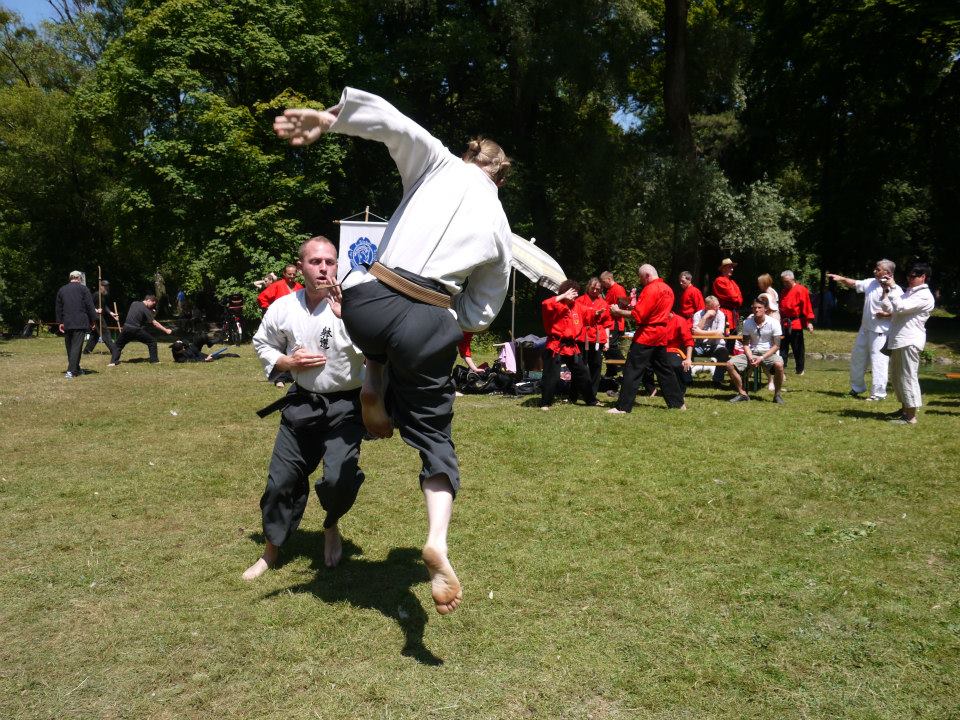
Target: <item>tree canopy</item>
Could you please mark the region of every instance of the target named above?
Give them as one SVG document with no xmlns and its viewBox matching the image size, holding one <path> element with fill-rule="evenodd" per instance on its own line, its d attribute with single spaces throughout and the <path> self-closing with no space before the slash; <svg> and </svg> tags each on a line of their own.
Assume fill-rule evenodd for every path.
<svg viewBox="0 0 960 720">
<path fill-rule="evenodd" d="M 458 152 L 476 134 L 495 137 L 514 158 L 517 172 L 501 195 L 513 228 L 554 252 L 569 275 L 583 278 L 609 268 L 631 278 L 638 259 L 653 262 L 665 276 L 688 268 L 702 281 L 722 255 L 736 255 L 746 268 L 863 273 L 878 256 L 930 259 L 945 299 L 953 301 L 960 281 L 960 263 L 952 249 L 960 212 L 960 7 L 947 0 L 859 0 L 853 3 L 656 0 L 379 0 L 51 0 L 55 19 L 31 28 L 0 4 L 0 317 L 7 323 L 48 316 L 52 295 L 71 269 L 104 270 L 127 297 L 164 285 L 211 304 L 228 292 L 243 291 L 252 304 L 252 280 L 286 263 L 304 236 L 336 233 L 332 221 L 366 207 L 390 214 L 401 193 L 388 153 L 376 145 L 330 135 L 306 151 L 288 148 L 270 132 L 272 116 L 289 105 L 328 106 L 347 84 L 381 94 Z"/>
</svg>

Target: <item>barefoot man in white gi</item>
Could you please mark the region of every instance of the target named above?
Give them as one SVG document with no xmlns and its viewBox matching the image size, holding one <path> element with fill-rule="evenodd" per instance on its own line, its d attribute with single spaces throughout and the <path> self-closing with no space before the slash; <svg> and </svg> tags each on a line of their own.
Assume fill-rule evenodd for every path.
<svg viewBox="0 0 960 720">
<path fill-rule="evenodd" d="M 316 482 L 316 492 L 327 514 L 324 523 L 324 559 L 327 567 L 336 567 L 342 556 L 342 543 L 337 521 L 352 507 L 364 478 L 358 464 L 363 429 L 359 399 L 363 375 L 363 355 L 349 337 L 340 318 L 339 290 L 331 285 L 336 282 L 338 250 L 327 238 L 319 236 L 302 243 L 297 264 L 306 286 L 271 303 L 252 342 L 268 376 L 275 370 L 292 373 L 295 382 L 285 396 L 257 413 L 262 417 L 282 408 L 282 416 L 270 462 L 267 484 L 260 503 L 266 547 L 262 556 L 242 574 L 245 580 L 256 579 L 276 563 L 282 545 L 298 527 L 310 495 L 308 479 L 322 461 L 322 478 Z"/>
<path fill-rule="evenodd" d="M 439 614 L 455 611 L 462 598 L 461 585 L 448 559 L 447 532 L 460 477 L 451 432 L 455 389 L 450 376 L 463 332 L 486 329 L 502 306 L 509 283 L 511 232 L 497 194 L 511 163 L 497 143 L 486 139 L 472 140 L 461 158 L 450 153 L 441 142 L 380 97 L 346 87 L 338 104 L 326 111 L 290 109 L 274 121 L 275 132 L 296 146 L 312 143 L 325 132 L 335 132 L 381 142 L 387 147 L 400 173 L 404 195 L 385 231 L 375 264 L 353 271 L 343 282 L 343 319 L 350 335 L 367 357 L 367 374 L 361 394 L 364 424 L 374 436 L 389 437 L 395 424 L 405 442 L 419 451 L 423 466 L 419 476 L 428 514 L 428 535 L 422 554 L 431 577 L 432 593 Z"/>
</svg>

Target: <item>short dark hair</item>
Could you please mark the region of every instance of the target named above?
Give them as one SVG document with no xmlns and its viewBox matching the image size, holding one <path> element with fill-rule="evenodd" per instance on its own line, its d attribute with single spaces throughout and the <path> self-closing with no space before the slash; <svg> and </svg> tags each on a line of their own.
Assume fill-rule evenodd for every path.
<svg viewBox="0 0 960 720">
<path fill-rule="evenodd" d="M 571 279 L 567 279 L 562 282 L 559 286 L 557 294 L 563 294 L 568 290 L 572 288 L 576 290 L 578 294 L 581 293 L 581 287 L 579 283 L 575 280 Z"/>
<path fill-rule="evenodd" d="M 914 262 L 909 266 L 908 275 L 920 276 L 924 276 L 928 279 L 932 276 L 932 269 L 929 263 L 917 261 L 919 262 Z"/>
<path fill-rule="evenodd" d="M 157 300 L 157 296 L 153 294 L 146 294 L 143 299 L 144 302 L 148 301 L 152 301 L 156 302 Z"/>
<path fill-rule="evenodd" d="M 755 298 L 752 304 L 758 304 L 762 305 L 765 309 L 770 310 L 769 302 L 769 298 L 766 294 L 762 294 Z"/>
</svg>

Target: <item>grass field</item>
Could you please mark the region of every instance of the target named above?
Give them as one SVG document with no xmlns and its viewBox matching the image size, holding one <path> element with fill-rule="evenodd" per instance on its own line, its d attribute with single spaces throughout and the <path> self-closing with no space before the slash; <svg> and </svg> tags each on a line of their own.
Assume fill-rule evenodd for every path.
<svg viewBox="0 0 960 720">
<path fill-rule="evenodd" d="M 804 378 L 789 376 L 785 407 L 765 401 L 733 406 L 704 382 L 688 392 L 688 413 L 666 412 L 661 400 L 641 399 L 632 415 L 616 417 L 580 406 L 537 412 L 536 398 L 466 397 L 457 400 L 456 435 L 464 479 L 451 533 L 451 557 L 465 584 L 464 605 L 448 618 L 435 615 L 419 553 L 425 528 L 416 455 L 397 439 L 364 444 L 361 461 L 368 478 L 356 506 L 342 523 L 349 558 L 335 571 L 322 567 L 322 512 L 314 499 L 281 567 L 249 585 L 239 575 L 261 552 L 259 501 L 278 416 L 261 421 L 252 413 L 280 392 L 264 381 L 251 349 L 212 365 L 175 366 L 162 345 L 160 366 L 137 361 L 106 369 L 107 355 L 92 355 L 86 365 L 96 373 L 68 382 L 61 340 L 0 342 L 0 543 L 0 718 L 731 718 L 960 718 L 960 472 L 960 385 L 934 366 L 923 373 L 926 406 L 917 427 L 893 427 L 877 418 L 896 404 L 851 401 L 845 363 L 814 362 Z M 848 352 L 853 336 L 835 332 L 818 340 Z M 144 359 L 146 350 L 134 344 L 124 355 Z"/>
</svg>

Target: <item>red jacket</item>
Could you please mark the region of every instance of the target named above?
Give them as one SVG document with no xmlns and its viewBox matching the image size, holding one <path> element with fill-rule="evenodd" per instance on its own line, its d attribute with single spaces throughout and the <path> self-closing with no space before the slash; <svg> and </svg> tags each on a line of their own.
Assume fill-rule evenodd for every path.
<svg viewBox="0 0 960 720">
<path fill-rule="evenodd" d="M 691 323 L 676 313 L 671 313 L 666 329 L 667 337 L 667 350 L 671 352 L 675 352 L 685 359 L 687 348 L 694 346 L 691 328 Z"/>
<path fill-rule="evenodd" d="M 608 306 L 612 306 L 619 303 L 620 300 L 627 300 L 628 294 L 624 287 L 618 283 L 614 282 L 605 294 L 604 298 Z M 613 319 L 613 329 L 618 332 L 623 332 L 625 328 L 625 320 L 621 317 L 617 317 Z"/>
<path fill-rule="evenodd" d="M 473 332 L 464 332 L 463 337 L 460 343 L 458 343 L 458 349 L 459 353 L 462 358 L 472 357 L 472 351 L 471 347 Z"/>
<path fill-rule="evenodd" d="M 667 324 L 674 302 L 674 294 L 672 290 L 661 278 L 657 278 L 646 285 L 640 293 L 632 313 L 636 326 L 634 342 L 646 345 L 657 346 L 665 346 L 667 342 Z"/>
<path fill-rule="evenodd" d="M 809 290 L 798 283 L 791 288 L 784 291 L 780 298 L 779 305 L 782 325 L 785 329 L 789 323 L 790 329 L 799 330 L 806 328 L 815 320 Z"/>
<path fill-rule="evenodd" d="M 705 309 L 705 305 L 704 298 L 700 290 L 691 284 L 682 291 L 680 296 L 678 314 L 686 320 L 691 320 L 695 312 Z"/>
<path fill-rule="evenodd" d="M 574 303 L 583 325 L 579 341 L 589 343 L 606 343 L 608 339 L 608 332 L 613 326 L 613 319 L 609 310 L 609 306 L 603 298 L 599 296 L 595 301 L 587 295 L 580 295 Z"/>
<path fill-rule="evenodd" d="M 544 328 L 547 335 L 546 348 L 556 355 L 572 355 L 579 354 L 580 350 L 576 343 L 582 331 L 583 324 L 575 304 L 569 305 L 559 301 L 554 296 L 542 301 L 542 315 Z"/>
<path fill-rule="evenodd" d="M 738 328 L 739 320 L 739 311 L 743 304 L 743 299 L 741 291 L 738 285 L 732 278 L 721 275 L 714 280 L 712 285 L 713 293 L 718 299 L 721 309 L 726 318 L 726 328 L 729 333 L 735 333 Z"/>
<path fill-rule="evenodd" d="M 281 297 L 304 288 L 300 283 L 295 281 L 292 289 L 287 285 L 286 281 L 281 279 L 272 283 L 263 290 L 258 296 L 258 302 L 263 309 L 267 309 L 271 304 Z"/>
</svg>

